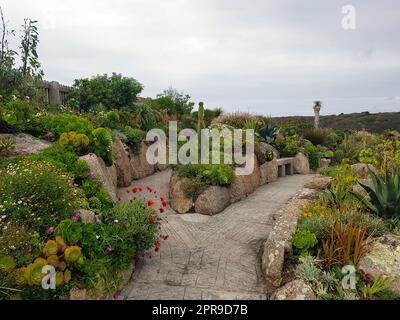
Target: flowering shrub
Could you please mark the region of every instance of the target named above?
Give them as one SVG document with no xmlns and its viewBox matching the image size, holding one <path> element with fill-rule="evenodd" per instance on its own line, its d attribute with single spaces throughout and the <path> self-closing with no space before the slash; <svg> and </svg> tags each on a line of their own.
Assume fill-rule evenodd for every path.
<svg viewBox="0 0 400 320">
<path fill-rule="evenodd" d="M 5 214 L 18 219 L 24 219 L 27 223 L 41 227 L 47 227 L 64 217 L 70 215 L 74 210 L 87 205 L 80 190 L 73 185 L 73 180 L 68 174 L 47 162 L 24 160 L 19 162 L 10 164 L 4 169 L 0 170 L 0 214 Z"/>
</svg>

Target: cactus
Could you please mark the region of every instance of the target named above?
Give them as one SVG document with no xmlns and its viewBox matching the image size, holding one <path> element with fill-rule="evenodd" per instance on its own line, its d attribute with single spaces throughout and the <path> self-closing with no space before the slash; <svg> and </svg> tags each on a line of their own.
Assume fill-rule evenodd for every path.
<svg viewBox="0 0 400 320">
<path fill-rule="evenodd" d="M 47 258 L 47 263 L 52 266 L 57 267 L 59 263 L 59 259 L 57 255 L 52 255 Z"/>
<path fill-rule="evenodd" d="M 66 249 L 64 253 L 64 257 L 67 263 L 73 263 L 77 261 L 81 256 L 82 255 L 81 248 L 78 246 L 71 246 Z"/>
<path fill-rule="evenodd" d="M 67 270 L 66 270 L 63 275 L 64 281 L 64 283 L 67 283 L 65 284 L 69 283 L 72 277 L 71 275 L 71 271 Z"/>
<path fill-rule="evenodd" d="M 15 269 L 16 265 L 15 259 L 11 256 L 7 255 L 8 256 L 4 256 L 0 257 L 0 271 L 4 271 L 4 272 L 8 273 Z"/>
<path fill-rule="evenodd" d="M 24 275 L 28 285 L 32 286 L 36 285 L 40 285 L 44 275 L 42 272 L 42 268 L 47 264 L 37 263 L 31 263 L 26 269 Z"/>
<path fill-rule="evenodd" d="M 48 257 L 52 255 L 56 255 L 58 251 L 58 247 L 56 241 L 52 240 L 48 240 L 45 245 L 43 249 L 43 254 L 47 257 Z"/>
</svg>

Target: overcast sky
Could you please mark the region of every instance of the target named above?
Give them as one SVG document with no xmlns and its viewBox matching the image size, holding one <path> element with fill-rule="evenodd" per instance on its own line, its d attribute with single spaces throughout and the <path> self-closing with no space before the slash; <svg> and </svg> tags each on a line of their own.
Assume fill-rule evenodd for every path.
<svg viewBox="0 0 400 320">
<path fill-rule="evenodd" d="M 115 71 L 135 78 L 145 86 L 142 96 L 153 96 L 171 86 L 190 94 L 195 102 L 204 101 L 207 107 L 221 107 L 226 111 L 249 111 L 254 113 L 277 116 L 284 115 L 311 115 L 313 100 L 323 100 L 322 115 L 365 111 L 377 112 L 400 111 L 400 1 L 396 0 L 209 0 L 84 0 L 56 1 L 52 0 L 0 0 L 1 5 L 12 27 L 19 30 L 25 16 L 39 20 L 40 42 L 39 53 L 46 79 L 71 85 L 74 79 Z M 356 30 L 342 29 L 342 7 L 349 4 L 356 8 Z"/>
</svg>

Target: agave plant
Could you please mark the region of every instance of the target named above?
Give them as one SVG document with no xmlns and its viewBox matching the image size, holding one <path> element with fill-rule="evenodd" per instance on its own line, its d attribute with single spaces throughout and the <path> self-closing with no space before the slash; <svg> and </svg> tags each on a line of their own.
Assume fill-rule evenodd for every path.
<svg viewBox="0 0 400 320">
<path fill-rule="evenodd" d="M 276 127 L 270 124 L 268 124 L 259 131 L 261 132 L 259 132 L 261 136 L 267 143 L 271 143 L 274 142 L 279 132 L 279 129 Z"/>
<path fill-rule="evenodd" d="M 400 217 L 400 168 L 395 168 L 392 172 L 388 172 L 382 175 L 376 174 L 370 170 L 370 176 L 372 180 L 373 186 L 372 188 L 359 182 L 362 188 L 367 192 L 369 199 L 358 193 L 352 193 L 356 198 L 365 205 L 367 209 L 379 216 L 385 218 L 393 218 Z"/>
</svg>

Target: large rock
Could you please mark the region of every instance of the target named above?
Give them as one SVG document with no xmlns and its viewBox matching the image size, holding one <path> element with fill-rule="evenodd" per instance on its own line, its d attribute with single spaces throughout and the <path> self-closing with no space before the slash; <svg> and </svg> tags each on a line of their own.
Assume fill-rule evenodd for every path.
<svg viewBox="0 0 400 320">
<path fill-rule="evenodd" d="M 149 164 L 146 158 L 146 154 L 148 149 L 148 147 L 146 143 L 142 142 L 141 145 L 140 150 L 138 154 L 133 154 L 131 151 L 130 155 L 131 161 L 130 159 L 131 169 L 132 175 L 134 179 L 141 179 L 148 176 L 152 174 L 156 171 L 156 169 L 155 165 L 153 165 Z"/>
<path fill-rule="evenodd" d="M 0 139 L 9 139 L 15 143 L 15 148 L 9 152 L 9 157 L 20 156 L 26 156 L 39 153 L 43 150 L 51 146 L 51 143 L 44 140 L 39 139 L 27 134 L 21 133 L 19 134 L 0 134 Z"/>
<path fill-rule="evenodd" d="M 381 277 L 391 279 L 391 290 L 400 298 L 400 236 L 385 236 L 377 239 L 372 243 L 370 245 L 368 252 L 361 260 L 359 264 L 359 269 L 369 280 L 373 281 Z"/>
<path fill-rule="evenodd" d="M 273 182 L 278 180 L 278 167 L 277 160 L 275 157 L 273 160 L 265 163 L 260 166 L 260 185 L 264 185 L 264 184 Z"/>
<path fill-rule="evenodd" d="M 118 187 L 125 187 L 130 186 L 133 177 L 132 173 L 132 169 L 130 161 L 129 150 L 122 142 L 121 140 L 114 141 L 112 146 L 113 152 L 114 161 L 117 171 L 117 179 Z"/>
<path fill-rule="evenodd" d="M 321 168 L 325 168 L 329 167 L 331 163 L 331 159 L 325 158 L 321 158 L 319 162 L 319 167 Z"/>
<path fill-rule="evenodd" d="M 170 205 L 172 209 L 181 214 L 187 213 L 188 212 L 192 209 L 193 205 L 193 199 L 189 197 L 187 197 L 184 191 L 183 186 L 183 182 L 184 180 L 179 178 L 175 173 L 171 178 L 170 183 Z"/>
<path fill-rule="evenodd" d="M 266 153 L 268 151 L 272 151 L 274 153 L 275 157 L 275 158 L 279 158 L 279 152 L 276 148 L 269 144 L 263 142 L 259 144 L 259 148 L 262 153 Z"/>
<path fill-rule="evenodd" d="M 331 184 L 332 180 L 332 177 L 323 176 L 317 175 L 311 180 L 307 182 L 304 186 L 306 188 L 317 190 L 325 190 L 329 188 Z"/>
<path fill-rule="evenodd" d="M 310 172 L 310 168 L 308 159 L 303 153 L 299 153 L 295 156 L 293 164 L 294 166 L 294 172 L 300 174 L 309 174 Z"/>
<path fill-rule="evenodd" d="M 270 298 L 270 300 L 315 300 L 317 299 L 311 287 L 301 279 L 296 279 L 286 284 L 280 288 L 275 291 Z"/>
<path fill-rule="evenodd" d="M 365 179 L 369 178 L 369 170 L 376 172 L 376 168 L 373 165 L 361 163 L 359 163 L 351 166 L 351 171 L 352 169 L 353 174 L 358 175 L 360 178 Z"/>
<path fill-rule="evenodd" d="M 303 207 L 308 201 L 307 199 L 293 198 L 280 210 L 274 215 L 275 219 L 275 223 L 267 239 L 264 243 L 261 262 L 263 273 L 266 279 L 275 286 L 279 286 L 282 276 L 285 257 L 285 253 L 290 253 L 292 250 L 291 240 L 296 231 L 298 218 L 301 212 Z"/>
<path fill-rule="evenodd" d="M 222 211 L 230 204 L 230 196 L 228 188 L 216 186 L 211 186 L 198 197 L 195 203 L 195 211 L 198 213 L 208 215 L 213 215 Z"/>
<path fill-rule="evenodd" d="M 362 194 L 365 196 L 368 196 L 367 192 L 365 190 L 360 184 L 360 183 L 367 186 L 371 188 L 373 188 L 373 184 L 372 180 L 368 179 L 359 179 L 357 184 L 353 186 L 353 192 L 357 193 Z"/>
<path fill-rule="evenodd" d="M 81 219 L 82 223 L 87 224 L 93 224 L 97 222 L 96 219 L 96 215 L 93 211 L 82 209 L 81 208 L 78 212 L 78 215 Z"/>
<path fill-rule="evenodd" d="M 94 154 L 89 154 L 79 158 L 84 161 L 88 164 L 92 178 L 98 181 L 105 187 L 109 194 L 113 202 L 117 201 L 116 191 L 117 193 L 117 171 L 115 165 L 107 167 L 102 159 Z"/>
</svg>

